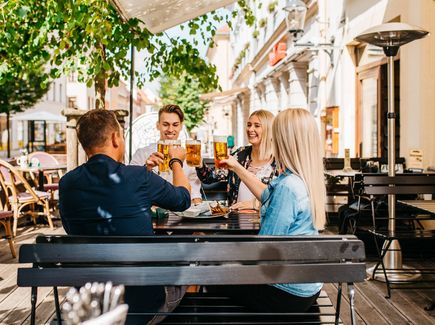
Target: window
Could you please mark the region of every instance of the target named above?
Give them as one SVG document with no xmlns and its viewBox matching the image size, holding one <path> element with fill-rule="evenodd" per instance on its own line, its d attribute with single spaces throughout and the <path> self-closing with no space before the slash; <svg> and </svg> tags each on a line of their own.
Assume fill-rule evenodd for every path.
<svg viewBox="0 0 435 325">
<path fill-rule="evenodd" d="M 68 81 L 71 82 L 77 82 L 77 74 L 76 72 L 72 72 L 68 77 Z"/>
<path fill-rule="evenodd" d="M 321 119 L 323 124 L 324 136 L 324 148 L 326 157 L 337 157 L 339 152 L 339 106 L 333 106 L 331 107 L 327 107 L 325 111 L 325 115 Z"/>
<path fill-rule="evenodd" d="M 68 97 L 68 108 L 75 108 L 73 109 L 77 108 L 76 101 L 77 103 L 77 98 L 75 97 Z"/>
<path fill-rule="evenodd" d="M 52 85 L 51 89 L 52 95 L 52 101 L 56 101 L 56 84 L 55 81 Z"/>
<path fill-rule="evenodd" d="M 387 157 L 388 153 L 388 136 L 387 127 L 388 95 L 387 66 L 382 60 L 378 65 L 372 66 L 367 69 L 359 68 L 357 75 L 357 96 L 356 141 L 357 155 L 364 158 L 383 157 Z M 397 114 L 400 109 L 400 103 L 399 99 L 400 93 L 400 64 L 398 59 L 395 63 L 395 109 Z M 399 115 L 396 115 L 396 154 L 397 158 L 399 154 L 400 136 L 400 126 Z"/>
</svg>

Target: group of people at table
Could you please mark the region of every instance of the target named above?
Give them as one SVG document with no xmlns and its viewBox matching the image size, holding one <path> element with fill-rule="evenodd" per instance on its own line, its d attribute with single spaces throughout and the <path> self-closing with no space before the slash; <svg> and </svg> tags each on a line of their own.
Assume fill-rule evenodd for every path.
<svg viewBox="0 0 435 325">
<path fill-rule="evenodd" d="M 123 131 L 113 112 L 106 110 L 91 110 L 79 118 L 77 125 L 78 138 L 89 159 L 82 165 L 64 175 L 60 181 L 59 192 L 59 208 L 64 229 L 70 235 L 153 235 L 151 207 L 155 206 L 174 211 L 182 211 L 201 201 L 201 182 L 208 183 L 224 180 L 228 181 L 228 203 L 231 209 L 253 209 L 255 202 L 259 202 L 261 221 L 259 235 L 314 235 L 324 228 L 326 193 L 323 178 L 322 148 L 316 123 L 310 112 L 303 109 L 286 109 L 274 116 L 270 111 L 258 110 L 251 114 L 246 125 L 246 134 L 250 144 L 236 150 L 220 163 L 228 172 L 222 173 L 220 169 L 203 163 L 194 168 L 184 163 L 186 155 L 185 149 L 179 146 L 171 146 L 168 151 L 170 172 L 156 173 L 157 166 L 163 163 L 164 157 L 155 144 L 139 149 L 128 166 L 123 163 L 125 148 Z M 309 309 L 316 300 L 322 287 L 321 283 L 221 286 L 211 287 L 206 290 L 223 291 L 245 306 L 257 310 L 275 312 L 286 311 L 303 312 Z M 160 287 L 127 287 L 125 298 L 131 312 L 150 311 L 171 312 L 182 299 L 186 288 L 177 286 Z M 166 105 L 160 109 L 157 125 L 161 140 L 177 140 L 183 125 L 184 114 L 178 105 Z M 163 316 L 155 316 L 139 323 L 156 324 L 162 320 Z M 132 319 L 126 323 L 135 323 Z"/>
</svg>

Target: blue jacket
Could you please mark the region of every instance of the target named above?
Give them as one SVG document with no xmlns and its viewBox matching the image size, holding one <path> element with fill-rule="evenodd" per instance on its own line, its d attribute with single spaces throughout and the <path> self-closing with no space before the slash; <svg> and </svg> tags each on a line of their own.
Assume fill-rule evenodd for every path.
<svg viewBox="0 0 435 325">
<path fill-rule="evenodd" d="M 279 235 L 283 236 L 300 235 L 316 235 L 319 233 L 315 228 L 313 223 L 310 203 L 307 190 L 305 185 L 301 178 L 287 170 L 277 178 L 272 181 L 268 187 L 262 194 L 261 222 L 260 235 Z M 301 284 L 276 284 L 275 287 L 300 297 L 309 297 L 315 295 L 322 287 L 322 283 L 305 283 Z"/>
<path fill-rule="evenodd" d="M 175 187 L 157 175 L 148 171 L 144 166 L 127 166 L 112 159 L 105 155 L 99 154 L 92 157 L 84 164 L 69 172 L 61 178 L 59 186 L 59 205 L 63 226 L 68 234 L 81 235 L 124 235 L 128 236 L 153 234 L 150 207 L 154 205 L 174 211 L 183 211 L 191 205 L 190 193 L 183 187 Z"/>
</svg>

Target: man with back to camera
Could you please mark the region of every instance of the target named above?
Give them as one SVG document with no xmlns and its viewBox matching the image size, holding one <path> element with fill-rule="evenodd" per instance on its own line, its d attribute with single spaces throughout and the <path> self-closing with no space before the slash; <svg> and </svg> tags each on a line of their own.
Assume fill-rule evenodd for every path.
<svg viewBox="0 0 435 325">
<path fill-rule="evenodd" d="M 173 172 L 173 185 L 142 166 L 128 166 L 123 164 L 125 144 L 122 130 L 112 110 L 90 110 L 78 119 L 77 128 L 78 138 L 89 159 L 87 162 L 64 175 L 59 183 L 59 209 L 65 231 L 72 235 L 120 235 L 129 236 L 153 234 L 150 208 L 152 204 L 174 211 L 183 211 L 189 207 L 191 203 L 189 182 L 183 171 L 184 149 L 177 147 L 169 148 L 170 165 Z M 151 287 L 126 287 L 125 300 L 129 305 L 129 312 L 152 311 L 172 311 L 178 304 L 184 294 L 184 287 L 170 287 L 155 286 Z M 146 319 L 135 320 L 130 318 L 126 324 L 144 324 Z M 154 324 L 162 320 L 162 317 L 147 318 L 148 324 Z"/>
<path fill-rule="evenodd" d="M 181 129 L 182 130 L 184 118 L 184 114 L 178 105 L 170 104 L 162 107 L 158 113 L 158 119 L 156 126 L 160 133 L 160 140 L 178 140 Z M 140 148 L 135 152 L 130 162 L 131 165 L 146 165 L 149 170 L 153 170 L 157 172 L 157 166 L 163 162 L 163 155 L 157 151 L 157 143 L 153 143 L 145 147 Z M 201 190 L 201 183 L 197 176 L 195 168 L 185 164 L 183 167 L 184 172 L 190 183 L 192 188 L 191 197 L 194 204 L 202 202 L 200 188 Z M 171 171 L 160 173 L 160 176 L 170 182 L 172 181 Z"/>
</svg>

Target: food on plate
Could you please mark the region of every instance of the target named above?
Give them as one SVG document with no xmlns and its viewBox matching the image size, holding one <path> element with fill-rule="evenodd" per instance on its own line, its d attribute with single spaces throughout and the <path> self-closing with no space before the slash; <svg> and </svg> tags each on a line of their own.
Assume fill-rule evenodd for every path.
<svg viewBox="0 0 435 325">
<path fill-rule="evenodd" d="M 214 214 L 224 214 L 228 213 L 229 209 L 230 208 L 220 206 L 220 205 L 218 202 L 217 205 L 213 207 L 211 205 L 210 207 L 211 213 Z"/>
</svg>

